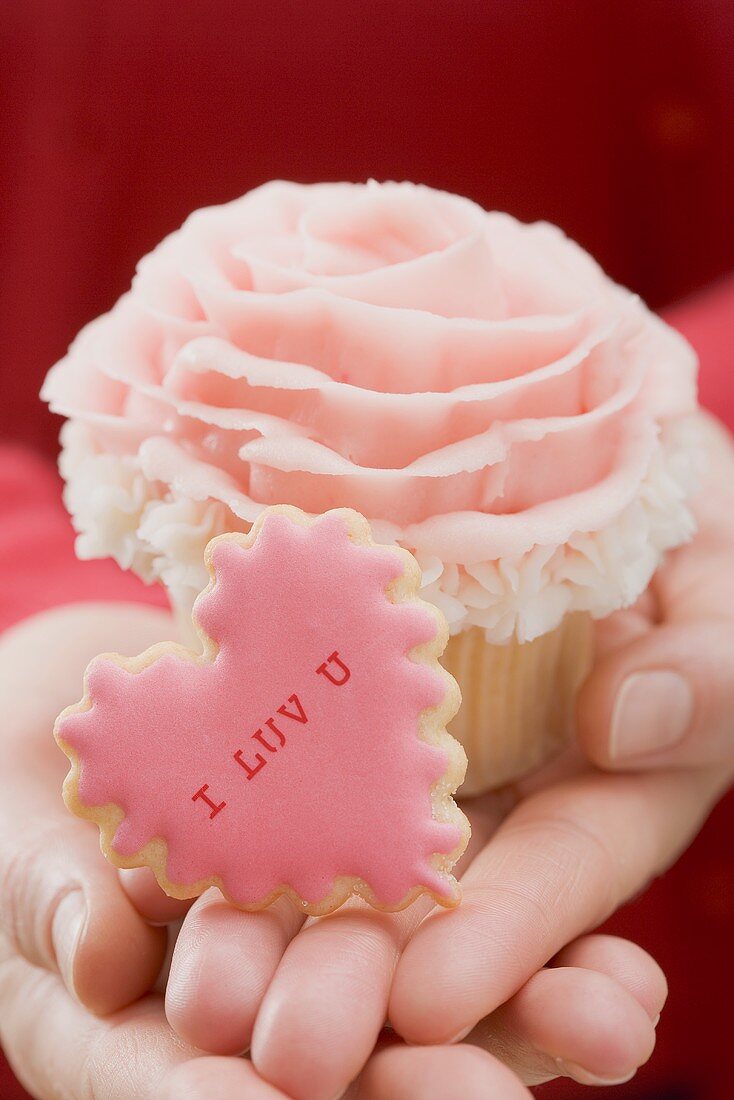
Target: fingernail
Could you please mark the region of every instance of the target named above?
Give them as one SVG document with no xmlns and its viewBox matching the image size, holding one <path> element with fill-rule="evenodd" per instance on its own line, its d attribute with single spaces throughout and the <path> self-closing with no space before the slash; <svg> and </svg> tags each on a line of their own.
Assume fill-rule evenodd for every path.
<svg viewBox="0 0 734 1100">
<path fill-rule="evenodd" d="M 561 1074 L 571 1078 L 581 1084 L 589 1086 L 614 1086 L 622 1084 L 632 1079 L 637 1071 L 636 1069 L 626 1075 L 616 1078 L 603 1078 L 589 1072 L 582 1067 L 572 1062 L 568 1062 L 562 1059 L 556 1059 L 556 1064 Z"/>
<path fill-rule="evenodd" d="M 64 896 L 58 905 L 52 922 L 51 935 L 57 964 L 64 982 L 70 992 L 74 993 L 74 964 L 76 953 L 87 919 L 87 907 L 81 889 L 75 889 Z"/>
<path fill-rule="evenodd" d="M 447 1041 L 447 1045 L 451 1045 L 460 1042 L 470 1034 L 473 1029 L 473 1024 L 461 1030 Z"/>
<path fill-rule="evenodd" d="M 666 750 L 681 741 L 690 725 L 694 706 L 693 693 L 687 681 L 675 671 L 658 670 L 631 674 L 623 683 L 617 696 L 612 717 L 609 750 L 611 760 L 628 760 Z"/>
</svg>

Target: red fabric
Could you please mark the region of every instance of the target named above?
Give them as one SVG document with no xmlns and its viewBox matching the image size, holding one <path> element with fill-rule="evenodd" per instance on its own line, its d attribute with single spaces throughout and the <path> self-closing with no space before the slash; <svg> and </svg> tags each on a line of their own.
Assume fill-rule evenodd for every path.
<svg viewBox="0 0 734 1100">
<path fill-rule="evenodd" d="M 0 183 L 4 201 L 0 206 L 0 437 L 52 455 L 59 425 L 36 400 L 43 375 L 82 324 L 109 306 L 128 284 L 135 260 L 198 205 L 226 200 L 269 178 L 323 179 L 410 178 L 456 190 L 527 219 L 545 217 L 557 222 L 595 254 L 609 272 L 657 306 L 679 299 L 730 269 L 734 258 L 734 64 L 734 7 L 729 0 L 532 0 L 527 4 L 488 3 L 484 0 L 376 0 L 356 5 L 337 0 L 157 0 L 28 0 L 5 6 L 0 24 Z M 652 1065 L 614 1095 L 621 1098 L 729 1100 L 728 1034 L 734 877 L 728 857 L 734 824 L 734 802 L 727 800 L 677 866 L 610 925 L 646 945 L 667 970 L 672 988 Z M 0 450 L 0 626 L 57 602 L 91 598 L 162 599 L 108 562 L 78 564 L 54 472 L 27 450 Z M 703 355 L 702 394 L 709 407 L 734 424 L 734 283 L 683 306 L 675 316 Z M 8 1100 L 24 1095 L 0 1067 L 0 1097 Z M 582 1095 L 566 1083 L 540 1090 L 549 1099 Z"/>
<path fill-rule="evenodd" d="M 658 306 L 682 297 L 730 269 L 734 255 L 734 67 L 727 44 L 734 41 L 734 6 L 730 0 L 531 0 L 524 4 L 470 0 L 155 0 L 25 0 L 4 5 L 0 28 L 0 174 L 5 202 L 0 204 L 0 359 L 6 400 L 0 408 L 0 433 L 53 451 L 58 425 L 35 401 L 43 374 L 83 323 L 108 308 L 129 283 L 135 261 L 196 207 L 229 199 L 268 178 L 325 179 L 406 178 L 446 187 L 527 219 L 549 218 L 590 249 L 611 274 Z"/>
<path fill-rule="evenodd" d="M 697 350 L 702 366 L 699 381 L 699 391 L 701 403 L 734 430 L 734 276 L 721 281 L 701 294 L 697 295 L 669 312 L 670 321 L 684 333 Z"/>
<path fill-rule="evenodd" d="M 20 447 L 9 447 L 0 451 L 0 574 L 5 580 L 0 597 L 0 631 L 22 619 L 50 607 L 81 600 L 142 600 L 165 604 L 165 596 L 160 588 L 145 589 L 134 575 L 121 571 L 112 560 L 80 562 L 74 553 L 73 535 L 68 516 L 61 502 L 61 483 L 51 463 Z"/>
</svg>

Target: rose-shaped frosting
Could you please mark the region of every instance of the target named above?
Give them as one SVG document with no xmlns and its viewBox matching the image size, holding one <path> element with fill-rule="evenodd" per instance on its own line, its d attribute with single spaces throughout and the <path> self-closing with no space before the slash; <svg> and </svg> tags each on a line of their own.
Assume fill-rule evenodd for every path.
<svg viewBox="0 0 734 1100">
<path fill-rule="evenodd" d="M 266 505 L 287 502 L 312 513 L 347 505 L 365 514 L 378 541 L 399 543 L 414 552 L 424 570 L 424 595 L 442 608 L 454 631 L 477 624 L 491 641 L 528 640 L 554 627 L 569 610 L 584 610 L 600 617 L 632 601 L 644 590 L 664 551 L 690 537 L 694 525 L 686 504 L 693 454 L 685 419 L 695 408 L 696 360 L 689 346 L 631 294 L 611 282 L 591 258 L 550 224 L 523 225 L 505 214 L 486 212 L 469 200 L 412 184 L 272 184 L 227 205 L 199 210 L 140 263 L 132 288 L 110 312 L 86 327 L 48 377 L 42 395 L 67 418 L 62 466 L 81 556 L 110 555 L 148 579 L 161 578 L 178 602 L 189 603 L 206 580 L 202 548 L 214 533 L 248 528 Z"/>
</svg>

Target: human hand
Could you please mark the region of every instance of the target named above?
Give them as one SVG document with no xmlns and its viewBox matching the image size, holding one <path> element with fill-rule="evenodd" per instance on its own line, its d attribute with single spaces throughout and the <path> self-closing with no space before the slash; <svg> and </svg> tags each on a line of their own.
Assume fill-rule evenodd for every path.
<svg viewBox="0 0 734 1100">
<path fill-rule="evenodd" d="M 242 1058 L 207 1057 L 175 1036 L 165 1018 L 162 998 L 147 994 L 164 959 L 165 931 L 142 920 L 120 888 L 117 873 L 100 856 L 96 826 L 67 815 L 60 795 L 66 762 L 51 738 L 53 719 L 93 653 L 110 648 L 134 652 L 170 632 L 168 617 L 141 608 L 85 606 L 56 610 L 10 632 L 0 644 L 0 700 L 3 710 L 3 760 L 11 779 L 0 807 L 0 866 L 2 873 L 0 955 L 0 1039 L 23 1084 L 38 1098 L 121 1100 L 225 1100 L 240 1095 L 259 1100 L 285 1100 L 283 1093 L 263 1080 L 250 1062 Z M 649 1044 L 649 1016 L 660 1009 L 666 987 L 653 960 L 632 945 L 601 936 L 579 942 L 551 969 L 533 979 L 495 1018 L 490 1029 L 506 1060 L 543 1047 L 549 1003 L 571 992 L 577 1014 L 587 1011 L 599 1020 L 586 1044 L 622 1043 L 635 1059 Z M 253 1020 L 280 957 L 273 942 L 285 943 L 301 922 L 286 901 L 259 915 L 234 912 L 212 891 L 191 909 L 178 959 L 178 980 L 191 968 L 212 965 L 211 980 L 194 1029 L 225 1022 L 226 1031 L 202 1033 L 217 1048 L 240 1044 L 249 1019 L 236 1011 L 248 998 Z M 385 938 L 396 946 L 418 919 L 418 911 L 385 918 L 358 908 L 339 914 L 332 925 L 311 922 L 315 932 L 300 945 L 315 964 L 303 966 L 315 992 L 320 944 L 338 941 L 344 968 L 332 967 L 335 983 L 326 982 L 322 1019 L 347 1011 L 338 1026 L 354 1036 L 327 1071 L 345 1084 L 366 1058 L 382 1025 L 387 986 Z M 489 1087 L 507 1100 L 528 1096 L 518 1079 L 497 1059 L 471 1048 L 393 1046 L 383 1041 L 350 1093 L 364 1100 L 395 1100 L 447 1089 L 450 1076 L 460 1074 L 467 1090 Z M 187 907 L 167 899 L 140 870 L 127 884 L 146 915 L 165 923 Z M 288 1052 L 303 1088 L 321 1096 L 322 1070 L 310 1085 L 297 1049 Z M 376 964 L 376 986 L 360 1010 L 359 994 L 375 977 L 370 960 Z M 316 1048 L 306 1056 L 313 1061 L 325 1037 L 316 1032 Z M 175 1017 L 176 989 L 169 993 L 169 1009 Z M 220 957 L 211 959 L 221 930 Z M 276 1042 L 288 1039 L 276 1024 Z M 198 931 L 204 937 L 187 952 Z M 207 1018 L 212 996 L 215 1019 Z"/>
<path fill-rule="evenodd" d="M 96 828 L 67 814 L 59 792 L 67 764 L 50 737 L 54 716 L 74 691 L 89 657 L 105 648 L 136 652 L 172 631 L 167 616 L 136 607 L 87 605 L 61 609 L 36 618 L 8 633 L 0 644 L 0 701 L 3 711 L 3 756 L 8 782 L 0 808 L 0 1038 L 19 1077 L 35 1097 L 74 1100 L 94 1095 L 103 1100 L 197 1100 L 222 1100 L 240 1094 L 259 1100 L 285 1100 L 283 1094 L 260 1078 L 250 1062 L 239 1058 L 208 1058 L 174 1035 L 164 1015 L 162 997 L 146 994 L 162 965 L 167 933 L 142 919 L 120 888 L 119 877 L 100 855 Z M 654 962 L 632 945 L 606 939 L 581 942 L 562 961 L 566 967 L 530 983 L 495 1021 L 495 1035 L 505 1048 L 528 1048 L 543 1031 L 549 997 L 572 986 L 579 1009 L 599 997 L 599 976 L 609 972 L 614 978 L 601 984 L 617 1017 L 602 1014 L 602 1033 L 617 1021 L 639 1046 L 639 1001 L 650 1013 L 663 1002 L 663 982 Z M 518 1081 L 497 1059 L 472 1049 L 395 1047 L 382 1041 L 355 1087 L 363 1099 L 393 1100 L 426 1083 L 424 1093 L 459 1072 L 469 1088 L 489 1085 L 507 1098 L 528 1096 Z M 301 921 L 285 901 L 268 914 L 234 914 L 213 891 L 192 910 L 180 958 L 186 966 L 186 944 L 202 919 L 211 933 L 217 905 L 225 920 L 248 922 L 258 931 L 247 942 L 254 954 L 237 956 L 264 989 L 279 955 L 268 951 L 268 937 L 277 927 L 295 929 Z M 163 896 L 143 871 L 127 877 L 128 888 L 148 917 L 163 924 L 187 908 Z M 355 912 L 357 959 L 368 962 L 369 914 Z M 356 1014 L 357 1050 L 365 1041 L 365 1016 Z M 352 948 L 348 924 L 340 924 L 344 952 Z M 367 1007 L 380 1029 L 374 996 Z M 195 947 L 190 962 L 201 960 L 202 947 Z M 248 981 L 240 968 L 234 981 Z"/>
<path fill-rule="evenodd" d="M 169 616 L 139 607 L 89 604 L 66 607 L 36 617 L 8 632 L 0 642 L 0 709 L 4 717 L 0 735 L 5 782 L 0 807 L 0 1042 L 24 1086 L 40 1100 L 86 1100 L 90 1096 L 113 1100 L 184 1100 L 187 1090 L 206 1079 L 210 1100 L 229 1100 L 239 1092 L 255 1100 L 284 1100 L 281 1093 L 260 1081 L 249 1063 L 233 1059 L 206 1059 L 175 1036 L 165 1017 L 162 996 L 148 995 L 164 962 L 168 932 L 141 919 L 122 887 L 116 870 L 101 857 L 97 827 L 69 815 L 61 798 L 61 787 L 68 765 L 51 736 L 55 715 L 78 692 L 84 667 L 95 653 L 111 649 L 134 653 L 174 632 Z"/>
<path fill-rule="evenodd" d="M 623 770 L 669 767 L 685 768 L 720 764 L 726 771 L 734 761 L 734 443 L 728 433 L 714 418 L 701 414 L 699 421 L 706 465 L 701 491 L 693 502 L 700 529 L 692 543 L 673 552 L 657 574 L 644 598 L 633 608 L 599 625 L 604 651 L 582 691 L 578 709 L 579 740 L 588 757 L 601 767 Z"/>
<path fill-rule="evenodd" d="M 242 1059 L 209 1058 L 178 1040 L 167 1023 L 161 995 L 147 995 L 128 1007 L 101 1018 L 94 1015 L 73 997 L 59 975 L 49 968 L 33 966 L 17 952 L 4 934 L 0 939 L 0 1040 L 20 1083 L 38 1100 L 157 1100 L 187 1100 L 206 1095 L 207 1100 L 231 1100 L 238 1095 L 253 1100 L 287 1100 L 283 1094 L 259 1079 L 250 1063 Z M 117 950 L 111 936 L 109 958 Z M 134 966 L 134 959 L 127 958 L 128 965 Z"/>
<path fill-rule="evenodd" d="M 562 779 L 556 776 L 524 787 L 508 814 L 508 796 L 485 796 L 468 805 L 477 844 L 462 878 L 464 899 L 459 910 L 448 912 L 417 905 L 398 915 L 380 914 L 355 904 L 303 925 L 285 902 L 262 914 L 233 911 L 213 890 L 197 901 L 188 914 L 175 950 L 167 993 L 167 1013 L 174 1027 L 191 1042 L 216 1051 L 249 1049 L 257 1073 L 296 1100 L 325 1100 L 341 1094 L 367 1063 L 366 1079 L 381 1065 L 414 1062 L 424 1084 L 421 1097 L 445 1096 L 446 1075 L 465 1057 L 475 1074 L 477 1095 L 486 1095 L 497 1056 L 529 1085 L 563 1073 L 582 1081 L 627 1079 L 653 1050 L 653 1026 L 665 998 L 664 980 L 648 956 L 629 945 L 585 935 L 673 860 L 695 832 L 721 787 L 721 771 L 604 775 L 577 761 Z M 411 1045 L 369 1058 L 385 1018 Z M 447 1045 L 468 1030 L 460 1049 L 437 1061 L 436 1052 L 410 1053 L 433 1044 Z"/>
<path fill-rule="evenodd" d="M 446 1077 L 464 1065 L 481 1096 L 497 1067 L 489 1052 L 511 1067 L 524 1082 L 535 1083 L 565 1073 L 581 1080 L 626 1078 L 649 1056 L 654 1042 L 653 1025 L 665 997 L 664 980 L 650 959 L 631 945 L 584 935 L 673 858 L 697 828 L 716 787 L 716 776 L 691 784 L 678 775 L 632 777 L 605 776 L 578 762 L 566 764 L 567 777 L 536 778 L 515 795 L 489 795 L 465 805 L 474 827 L 472 860 L 463 874 L 464 902 L 457 912 L 428 911 L 426 903 L 390 917 L 356 904 L 306 924 L 286 901 L 263 913 L 247 914 L 232 909 L 212 890 L 190 909 L 176 947 L 167 994 L 168 1019 L 191 1043 L 221 1052 L 250 1048 L 257 1072 L 297 1100 L 338 1096 L 365 1065 L 368 1083 L 384 1066 L 403 1080 L 423 1080 L 421 1096 L 446 1096 Z M 370 1055 L 387 1014 L 398 1031 L 414 1045 Z M 135 871 L 138 904 L 155 906 L 155 884 Z M 424 1050 L 427 1044 L 445 1044 L 466 1028 L 474 1028 L 459 1051 Z"/>
<path fill-rule="evenodd" d="M 150 995 L 103 1019 L 94 1016 L 72 997 L 57 974 L 30 964 L 13 950 L 5 936 L 0 936 L 0 1035 L 5 1050 L 23 1085 L 39 1100 L 132 1100 L 232 1100 L 237 1096 L 253 1100 L 289 1100 L 285 1095 L 259 1077 L 251 1062 L 243 1058 L 206 1056 L 177 1039 L 164 1015 L 162 996 Z M 502 1096 L 502 1100 L 530 1100 L 530 1094 L 501 1062 L 473 1047 L 403 1047 L 382 1041 L 361 1077 L 348 1091 L 348 1100 L 414 1100 L 419 1097 L 452 1095 L 457 1081 L 462 1081 L 462 1097 Z M 635 983 L 637 998 L 656 998 L 657 977 L 651 959 L 635 958 L 633 946 L 611 942 L 587 945 L 601 962 L 614 968 Z M 548 983 L 544 990 L 529 991 L 517 1000 L 515 1019 L 505 1025 L 504 1040 L 527 1042 L 548 1011 Z M 557 989 L 562 994 L 579 992 L 579 982 L 570 990 L 567 981 Z M 581 1007 L 590 1007 L 587 997 Z"/>
<path fill-rule="evenodd" d="M 4 715 L 4 759 L 12 780 L 0 811 L 1 916 L 6 941 L 0 972 L 0 1031 L 10 1057 L 21 1077 L 38 1097 L 57 1096 L 61 1082 L 68 1096 L 143 1097 L 231 1096 L 235 1089 L 273 1100 L 282 1093 L 262 1081 L 251 1064 L 241 1059 L 200 1059 L 190 1045 L 173 1038 L 159 998 L 147 997 L 128 1008 L 123 1007 L 151 987 L 163 958 L 166 933 L 142 920 L 121 889 L 115 871 L 101 858 L 95 826 L 68 816 L 59 795 L 66 764 L 50 736 L 52 722 L 92 653 L 111 648 L 134 652 L 171 631 L 167 617 L 137 608 L 86 606 L 49 613 L 9 633 L 0 646 L 0 694 Z M 336 981 L 322 983 L 324 1025 L 333 1017 L 346 1038 L 336 1059 L 318 1059 L 324 1032 L 313 1032 L 317 1045 L 302 1058 L 290 1048 L 296 1096 L 304 1086 L 320 1096 L 323 1074 L 309 1082 L 309 1065 L 317 1064 L 344 1087 L 369 1062 L 357 1085 L 361 1097 L 394 1098 L 424 1080 L 426 1096 L 456 1071 L 477 1090 L 490 1085 L 507 1097 L 528 1095 L 498 1060 L 473 1048 L 384 1047 L 368 1059 L 383 1021 L 391 967 L 396 954 L 422 913 L 415 908 L 392 919 L 356 906 L 302 931 L 290 972 L 324 976 L 323 949 Z M 651 959 L 623 941 L 585 940 L 557 961 L 564 967 L 541 972 L 487 1024 L 486 1044 L 500 1050 L 505 1061 L 540 1059 L 545 1073 L 557 1071 L 542 1051 L 548 1044 L 549 1001 L 572 990 L 574 1004 L 596 1021 L 593 1029 L 578 1027 L 568 1050 L 623 1045 L 622 1059 L 640 1060 L 650 1047 L 650 1016 L 661 1008 L 665 984 Z M 282 993 L 290 979 L 280 957 L 302 920 L 285 901 L 263 915 L 234 912 L 212 891 L 192 908 L 178 952 L 177 979 L 169 992 L 169 1012 L 174 1020 L 180 979 L 202 962 L 213 983 L 200 985 L 194 1028 L 210 1027 L 208 1044 L 220 1048 L 241 1040 L 276 969 Z M 165 923 L 187 908 L 163 896 L 142 871 L 126 874 L 128 889 L 145 916 Z M 495 825 L 489 809 L 475 816 L 476 842 Z M 274 1042 L 289 1044 L 287 1022 L 280 1021 L 276 998 Z M 83 903 L 81 922 L 78 906 L 62 904 L 70 896 Z M 337 961 L 330 960 L 330 942 L 338 945 Z M 114 1014 L 99 1022 L 90 1011 Z M 243 995 L 251 1000 L 240 1016 Z"/>
<path fill-rule="evenodd" d="M 734 467 L 731 445 L 720 428 L 701 418 L 710 467 L 697 506 L 701 530 L 695 543 L 672 554 L 656 581 L 653 595 L 602 625 L 600 660 L 582 694 L 579 707 L 580 741 L 591 757 L 607 767 L 615 694 L 629 671 L 660 666 L 661 655 L 691 679 L 696 697 L 688 735 L 668 756 L 637 757 L 629 767 L 655 766 L 651 775 L 603 775 L 574 753 L 508 792 L 487 795 L 467 806 L 475 828 L 474 858 L 463 874 L 464 902 L 456 914 L 416 907 L 390 918 L 354 907 L 300 928 L 300 918 L 286 907 L 267 916 L 235 913 L 212 893 L 196 903 L 187 920 L 175 954 L 167 998 L 169 1018 L 182 1034 L 210 1050 L 236 1049 L 251 1045 L 253 1062 L 264 1076 L 300 1100 L 337 1094 L 365 1063 L 385 1016 L 412 1044 L 445 1043 L 469 1032 L 464 1041 L 498 1054 L 530 1084 L 564 1072 L 580 1080 L 627 1078 L 652 1049 L 652 1037 L 628 1001 L 625 1021 L 600 1000 L 591 1008 L 579 991 L 591 988 L 587 971 L 574 997 L 561 996 L 558 973 L 541 968 L 559 952 L 565 965 L 585 958 L 596 971 L 590 940 L 577 941 L 672 862 L 697 832 L 711 805 L 731 780 L 733 589 L 728 567 L 734 545 Z M 501 1040 L 503 1021 L 513 1019 L 528 990 L 543 987 L 549 992 L 533 1043 Z M 441 1076 L 433 1054 L 426 1097 Z M 153 904 L 139 878 L 142 910 Z M 378 1058 L 408 1058 L 408 1051 L 391 1050 Z M 567 1006 L 583 1004 L 586 1010 L 577 1018 Z M 664 764 L 703 766 L 663 771 Z M 439 1062 L 447 1068 L 460 1051 Z M 620 985 L 634 996 L 636 984 Z M 659 982 L 654 1003 L 662 1004 Z"/>
<path fill-rule="evenodd" d="M 427 907 L 388 918 L 354 906 L 300 929 L 301 920 L 284 901 L 265 914 L 235 913 L 212 891 L 192 907 L 177 948 L 168 994 L 168 1015 L 181 1033 L 212 1050 L 242 1049 L 251 1042 L 255 1067 L 295 1097 L 325 1096 L 343 1090 L 367 1060 L 359 1088 L 398 1087 L 404 1075 L 427 1074 L 425 1096 L 430 1096 L 459 1059 L 485 1089 L 498 1063 L 477 1057 L 477 1045 L 497 1054 L 530 1083 L 564 1071 L 581 1078 L 627 1075 L 651 1050 L 649 1021 L 662 1004 L 665 988 L 652 962 L 629 945 L 585 937 L 558 958 L 573 970 L 538 968 L 582 931 L 595 925 L 668 863 L 689 840 L 730 776 L 725 765 L 639 776 L 603 776 L 570 757 L 509 793 L 486 796 L 471 807 L 479 853 L 465 873 L 465 902 L 458 914 L 432 913 L 416 927 Z M 697 542 L 673 555 L 658 579 L 666 601 L 666 624 L 652 623 L 647 600 L 603 625 L 604 653 L 580 700 L 580 738 L 587 751 L 605 765 L 615 686 L 623 678 L 629 649 L 669 638 L 668 626 L 729 637 L 732 602 L 713 575 L 732 548 L 731 511 L 721 504 L 731 480 L 731 445 L 706 428 L 713 459 L 706 488 L 698 503 L 702 530 Z M 687 737 L 670 763 L 679 766 L 698 759 L 726 760 L 726 678 L 716 658 L 729 657 L 721 643 L 692 666 L 703 688 L 697 698 L 695 744 Z M 164 898 L 143 871 L 127 873 L 126 886 L 141 914 L 165 922 L 184 908 Z M 474 1026 L 461 1048 L 392 1047 L 369 1056 L 389 1006 L 391 1021 L 413 1043 L 434 1043 Z M 553 1010 L 557 1000 L 586 1007 L 585 1019 Z M 89 653 L 123 646 L 116 640 L 92 645 Z M 67 684 L 52 711 L 69 700 Z M 559 983 L 576 982 L 571 999 Z M 144 637 L 128 647 L 131 653 L 148 643 Z M 712 600 L 700 600 L 710 581 Z M 675 652 L 685 661 L 685 645 Z"/>
<path fill-rule="evenodd" d="M 67 989 L 89 1010 L 102 1015 L 120 1009 L 146 992 L 155 980 L 166 952 L 167 932 L 143 921 L 121 887 L 116 870 L 101 858 L 97 831 L 68 813 L 61 798 L 61 787 L 68 765 L 51 736 L 55 714 L 79 691 L 83 669 L 90 658 L 110 645 L 135 650 L 171 629 L 167 615 L 127 605 L 88 605 L 63 608 L 40 615 L 7 632 L 0 642 L 0 743 L 6 780 L 0 802 L 0 927 L 13 951 L 33 966 L 59 974 Z"/>
</svg>

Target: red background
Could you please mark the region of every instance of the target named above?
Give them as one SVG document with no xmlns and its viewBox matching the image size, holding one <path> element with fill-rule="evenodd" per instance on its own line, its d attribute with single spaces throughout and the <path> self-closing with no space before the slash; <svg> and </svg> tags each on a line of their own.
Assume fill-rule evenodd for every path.
<svg viewBox="0 0 734 1100">
<path fill-rule="evenodd" d="M 323 179 L 407 178 L 454 190 L 525 219 L 549 218 L 589 248 L 615 278 L 637 290 L 655 307 L 666 307 L 734 268 L 734 4 L 727 0 L 236 0 L 25 0 L 2 8 L 0 82 L 0 385 L 0 435 L 52 455 L 59 426 L 36 399 L 43 375 L 82 324 L 111 305 L 129 283 L 135 261 L 196 206 L 227 200 L 268 178 Z M 613 923 L 656 953 L 671 977 L 671 1001 L 659 1029 L 659 1052 L 634 1083 L 615 1091 L 616 1096 L 716 1100 L 734 1095 L 727 1082 L 730 1012 L 725 999 L 733 973 L 724 974 L 734 911 L 734 871 L 725 859 L 734 819 L 731 802 L 722 807 L 683 861 Z M 703 355 L 702 394 L 708 406 L 734 420 L 734 290 L 726 283 L 714 296 L 675 315 Z M 549 1100 L 582 1092 L 565 1084 L 540 1090 Z"/>
</svg>

